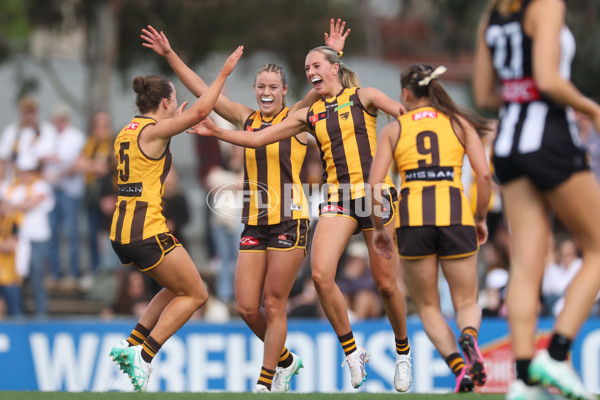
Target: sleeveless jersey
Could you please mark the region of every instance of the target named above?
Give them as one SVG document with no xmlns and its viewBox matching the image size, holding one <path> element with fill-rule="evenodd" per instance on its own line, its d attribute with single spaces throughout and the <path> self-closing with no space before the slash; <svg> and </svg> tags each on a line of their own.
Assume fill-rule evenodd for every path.
<svg viewBox="0 0 600 400">
<path fill-rule="evenodd" d="M 491 51 L 494 68 L 502 82 L 502 97 L 505 103 L 500 112 L 500 122 L 498 128 L 498 134 L 494 147 L 494 157 L 507 157 L 513 154 L 523 154 L 535 152 L 541 149 L 545 141 L 556 141 L 556 135 L 570 134 L 573 142 L 578 143 L 576 126 L 572 109 L 561 106 L 539 92 L 534 82 L 532 70 L 532 39 L 525 34 L 523 27 L 524 13 L 532 0 L 524 0 L 520 3 L 516 2 L 511 14 L 505 17 L 494 10 L 491 14 L 485 33 L 485 41 Z M 570 67 L 575 51 L 575 41 L 568 27 L 564 26 L 560 33 L 560 58 L 559 71 L 563 78 L 570 79 Z"/>
<path fill-rule="evenodd" d="M 401 132 L 394 150 L 394 157 L 402 181 L 400 194 L 399 211 L 400 226 L 429 226 L 474 225 L 474 219 L 467 199 L 463 192 L 461 177 L 465 149 L 455 132 L 448 116 L 431 107 L 421 107 L 398 117 Z"/>
<path fill-rule="evenodd" d="M 368 180 L 371 165 L 376 149 L 376 115 L 370 114 L 361 103 L 357 93 L 357 87 L 343 89 L 338 95 L 331 99 L 320 99 L 311 106 L 307 114 L 307 123 L 316 139 L 319 149 L 324 171 L 323 182 L 329 184 L 329 201 L 336 202 L 348 197 L 355 199 L 365 196 L 364 185 Z M 393 187 L 390 177 L 386 175 L 385 182 L 385 187 Z"/>
<path fill-rule="evenodd" d="M 0 252 L 0 286 L 20 285 L 22 283 L 22 279 L 16 271 L 16 249 L 8 252 Z M 0 216 L 0 242 L 6 241 L 18 235 L 18 231 L 23 218 L 23 213 L 19 212 L 9 212 Z"/>
<path fill-rule="evenodd" d="M 160 233 L 168 232 L 164 215 L 162 198 L 164 191 L 164 183 L 172 162 L 169 144 L 160 158 L 154 159 L 144 154 L 138 144 L 139 136 L 145 127 L 157 123 L 154 119 L 146 117 L 135 117 L 118 135 L 114 144 L 114 149 L 118 164 L 117 177 L 118 197 L 115 211 L 112 220 L 110 238 L 114 242 L 125 244 L 145 239 Z"/>
<path fill-rule="evenodd" d="M 256 148 L 246 148 L 244 154 L 244 193 L 250 196 L 244 200 L 242 215 L 242 222 L 249 225 L 272 225 L 291 220 L 308 219 L 308 205 L 300 178 L 300 174 L 304 161 L 307 149 L 305 145 L 293 137 L 271 144 Z M 285 107 L 276 115 L 272 117 L 264 117 L 259 110 L 249 116 L 244 125 L 244 131 L 256 132 L 282 121 L 288 116 L 289 108 Z"/>
</svg>

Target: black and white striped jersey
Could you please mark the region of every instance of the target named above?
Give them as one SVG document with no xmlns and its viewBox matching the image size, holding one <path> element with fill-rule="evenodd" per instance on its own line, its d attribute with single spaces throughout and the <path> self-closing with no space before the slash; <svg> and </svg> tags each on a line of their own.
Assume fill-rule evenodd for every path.
<svg viewBox="0 0 600 400">
<path fill-rule="evenodd" d="M 531 0 L 523 0 L 520 6 L 508 16 L 502 16 L 496 10 L 491 13 L 484 39 L 491 50 L 493 65 L 502 83 L 502 96 L 504 104 L 499 113 L 500 122 L 498 128 L 498 134 L 494 147 L 494 156 L 502 158 L 517 154 L 526 154 L 542 150 L 547 141 L 556 141 L 558 136 L 569 135 L 574 146 L 578 147 L 578 139 L 573 110 L 559 105 L 540 92 L 535 85 L 532 68 L 532 39 L 525 34 L 523 27 L 523 17 Z M 560 60 L 559 71 L 563 78 L 570 79 L 571 64 L 575 51 L 575 40 L 570 30 L 564 25 L 560 34 Z"/>
</svg>

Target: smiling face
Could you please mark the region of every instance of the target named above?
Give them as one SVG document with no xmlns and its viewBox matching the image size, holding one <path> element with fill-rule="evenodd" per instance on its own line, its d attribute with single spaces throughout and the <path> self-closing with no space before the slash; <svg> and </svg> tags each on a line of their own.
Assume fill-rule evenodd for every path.
<svg viewBox="0 0 600 400">
<path fill-rule="evenodd" d="M 263 115 L 268 116 L 273 116 L 279 112 L 284 105 L 284 97 L 287 92 L 287 85 L 285 85 L 281 76 L 278 72 L 270 71 L 262 71 L 257 74 L 254 86 L 256 100 Z"/>
<path fill-rule="evenodd" d="M 327 97 L 333 97 L 341 90 L 342 86 L 338 76 L 339 64 L 333 64 L 328 61 L 324 53 L 317 50 L 309 53 L 306 58 L 305 65 L 305 72 L 308 80 L 320 96 Z"/>
</svg>

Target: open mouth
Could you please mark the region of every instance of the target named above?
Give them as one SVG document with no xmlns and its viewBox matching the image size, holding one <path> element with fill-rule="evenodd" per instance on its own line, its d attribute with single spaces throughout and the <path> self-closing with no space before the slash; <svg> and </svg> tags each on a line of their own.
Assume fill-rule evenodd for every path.
<svg viewBox="0 0 600 400">
<path fill-rule="evenodd" d="M 274 100 L 271 98 L 266 98 L 262 97 L 261 100 L 262 103 L 264 104 L 268 104 L 268 105 L 272 104 Z"/>
<path fill-rule="evenodd" d="M 311 84 L 312 82 L 313 87 L 318 88 L 321 86 L 322 86 L 323 80 L 320 78 L 316 77 L 311 79 Z"/>
</svg>

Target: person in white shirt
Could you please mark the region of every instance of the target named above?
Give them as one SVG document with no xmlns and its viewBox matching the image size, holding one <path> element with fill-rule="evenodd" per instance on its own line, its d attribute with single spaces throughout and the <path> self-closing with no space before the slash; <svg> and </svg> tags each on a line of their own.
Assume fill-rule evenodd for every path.
<svg viewBox="0 0 600 400">
<path fill-rule="evenodd" d="M 563 304 L 562 299 L 570 283 L 581 267 L 583 262 L 578 253 L 577 246 L 570 236 L 559 241 L 557 248 L 557 261 L 549 260 L 545 270 L 542 282 L 542 300 L 544 307 L 546 313 L 551 316 L 557 316 L 562 308 Z"/>
<path fill-rule="evenodd" d="M 16 179 L 2 186 L 0 190 L 3 197 L 14 211 L 20 211 L 24 213 L 19 232 L 19 243 L 17 265 L 17 272 L 24 277 L 29 276 L 29 280 L 33 294 L 36 315 L 41 316 L 47 314 L 47 296 L 44 284 L 46 272 L 45 268 L 49 262 L 48 253 L 51 234 L 50 225 L 48 216 L 55 204 L 54 195 L 51 186 L 40 177 L 40 165 L 35 157 L 20 157 L 16 164 Z"/>
<path fill-rule="evenodd" d="M 51 123 L 40 121 L 38 115 L 38 105 L 36 100 L 32 97 L 27 96 L 20 99 L 18 104 L 19 114 L 19 120 L 11 124 L 5 128 L 0 137 L 0 180 L 5 178 L 11 180 L 14 176 L 14 166 L 18 159 L 22 157 L 32 157 L 37 160 L 47 157 L 49 155 L 50 145 L 54 139 L 55 134 L 55 130 Z"/>
<path fill-rule="evenodd" d="M 52 235 L 50 249 L 50 258 L 52 275 L 55 280 L 63 277 L 60 261 L 60 230 L 62 229 L 68 240 L 69 253 L 68 270 L 65 275 L 68 279 L 67 281 L 72 282 L 81 275 L 80 266 L 79 241 L 79 226 L 78 217 L 82 199 L 85 189 L 84 177 L 82 172 L 78 170 L 76 163 L 79 158 L 85 144 L 86 138 L 83 132 L 71 125 L 69 109 L 63 105 L 58 105 L 52 115 L 52 122 L 56 129 L 56 133 L 49 156 L 45 160 L 43 172 L 45 178 L 52 186 L 56 200 L 56 205 L 50 216 Z"/>
</svg>

